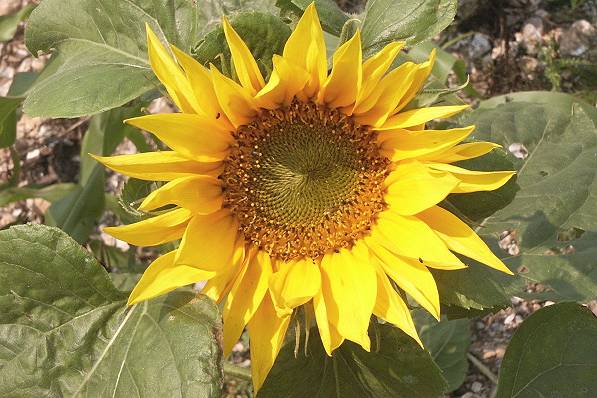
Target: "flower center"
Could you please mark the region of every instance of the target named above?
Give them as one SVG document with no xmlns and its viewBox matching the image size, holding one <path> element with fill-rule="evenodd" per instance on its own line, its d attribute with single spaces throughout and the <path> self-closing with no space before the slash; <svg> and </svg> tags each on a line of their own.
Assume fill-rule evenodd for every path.
<svg viewBox="0 0 597 398">
<path fill-rule="evenodd" d="M 273 256 L 285 261 L 301 257 L 317 258 L 329 251 L 352 246 L 356 240 L 365 235 L 379 212 L 385 208 L 383 182 L 387 174 L 388 161 L 380 155 L 374 133 L 367 128 L 359 125 L 339 111 L 296 101 L 290 107 L 271 111 L 264 110 L 252 123 L 239 127 L 234 134 L 235 144 L 226 162 L 222 176 L 226 208 L 231 208 L 239 220 L 245 238 Z"/>
</svg>

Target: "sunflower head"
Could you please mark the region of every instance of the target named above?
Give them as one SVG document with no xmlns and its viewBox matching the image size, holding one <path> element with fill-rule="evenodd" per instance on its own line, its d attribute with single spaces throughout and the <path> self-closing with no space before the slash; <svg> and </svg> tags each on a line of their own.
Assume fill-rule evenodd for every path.
<svg viewBox="0 0 597 398">
<path fill-rule="evenodd" d="M 162 256 L 150 265 L 128 299 L 131 305 L 197 281 L 208 281 L 203 292 L 224 305 L 224 352 L 228 353 L 243 331 L 248 326 L 255 388 L 260 388 L 277 355 L 294 310 L 302 305 L 315 319 L 324 348 L 329 355 L 347 338 L 370 350 L 368 327 L 372 314 L 400 328 L 421 344 L 408 309 L 397 289 L 401 290 L 439 319 L 439 294 L 429 268 L 452 270 L 467 267 L 455 252 L 504 272 L 511 273 L 468 226 L 439 205 L 448 195 L 497 189 L 509 180 L 514 172 L 480 172 L 463 169 L 451 163 L 484 155 L 498 145 L 485 142 L 458 144 L 472 132 L 473 126 L 448 130 L 429 130 L 424 127 L 432 119 L 449 117 L 467 106 L 444 106 L 404 110 L 422 88 L 433 67 L 434 53 L 422 65 L 409 62 L 390 69 L 404 42 L 391 43 L 363 63 L 359 31 L 336 50 L 329 66 L 323 34 L 314 4 L 309 5 L 286 44 L 282 55 L 273 55 L 273 71 L 266 82 L 248 47 L 225 18 L 222 25 L 234 63 L 236 81 L 226 76 L 212 65 L 208 68 L 173 46 L 165 47 L 148 27 L 149 58 L 153 69 L 180 113 L 142 116 L 126 121 L 157 136 L 172 150 L 98 159 L 109 168 L 136 178 L 166 182 L 144 199 L 139 209 L 148 212 L 162 208 L 158 215 L 130 225 L 104 229 L 111 235 L 136 245 L 156 245 L 181 239 L 178 248 Z"/>
</svg>

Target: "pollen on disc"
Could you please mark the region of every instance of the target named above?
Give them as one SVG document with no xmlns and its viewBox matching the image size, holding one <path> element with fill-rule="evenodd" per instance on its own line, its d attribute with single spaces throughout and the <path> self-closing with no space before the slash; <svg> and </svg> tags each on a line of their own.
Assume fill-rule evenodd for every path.
<svg viewBox="0 0 597 398">
<path fill-rule="evenodd" d="M 238 218 L 245 238 L 275 257 L 285 261 L 300 257 L 318 258 L 327 252 L 350 247 L 367 233 L 378 215 L 385 207 L 383 182 L 387 174 L 388 161 L 380 154 L 374 133 L 367 128 L 359 125 L 340 111 L 308 103 L 295 101 L 289 107 L 263 112 L 250 124 L 239 127 L 234 134 L 235 143 L 225 164 L 223 174 L 224 206 L 230 208 Z"/>
</svg>

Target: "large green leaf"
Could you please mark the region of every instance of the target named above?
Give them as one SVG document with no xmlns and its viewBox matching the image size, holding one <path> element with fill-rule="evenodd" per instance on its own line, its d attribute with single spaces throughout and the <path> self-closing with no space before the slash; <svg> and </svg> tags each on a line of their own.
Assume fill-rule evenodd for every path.
<svg viewBox="0 0 597 398">
<path fill-rule="evenodd" d="M 104 269 L 75 242 L 59 230 L 44 226 L 19 226 L 0 232 L 0 396 L 5 397 L 127 397 L 218 397 L 221 380 L 221 352 L 217 339 L 221 332 L 217 309 L 209 299 L 181 292 L 128 308 L 125 295 L 114 287 Z"/>
<path fill-rule="evenodd" d="M 405 40 L 408 44 L 413 45 L 431 38 L 448 26 L 453 20 L 456 14 L 457 0 L 369 0 L 367 4 L 362 29 L 363 49 L 364 53 L 369 55 L 380 50 L 384 46 L 393 41 Z"/>
<path fill-rule="evenodd" d="M 554 291 L 554 297 L 583 301 L 597 297 L 597 263 L 594 254 L 594 243 L 597 232 L 597 158 L 595 154 L 597 147 L 597 113 L 576 102 L 562 102 L 559 94 L 550 102 L 551 93 L 543 93 L 544 104 L 538 104 L 514 101 L 492 108 L 482 108 L 472 113 L 465 122 L 477 124 L 475 138 L 499 143 L 507 147 L 514 143 L 522 144 L 528 151 L 527 159 L 519 159 L 515 165 L 518 169 L 517 180 L 520 190 L 511 203 L 491 216 L 481 221 L 480 233 L 495 246 L 498 234 L 506 230 L 514 231 L 520 250 L 520 256 L 509 256 L 501 251 L 508 265 L 530 281 L 542 283 Z M 573 228 L 586 233 L 567 237 L 562 232 Z"/>
<path fill-rule="evenodd" d="M 55 51 L 51 61 L 42 74 L 24 104 L 25 112 L 34 116 L 71 117 L 98 113 L 119 106 L 137 97 L 157 85 L 147 61 L 145 23 L 149 23 L 158 35 L 188 52 L 196 36 L 198 15 L 193 0 L 75 0 L 45 0 L 31 14 L 26 32 L 26 44 L 32 53 Z"/>
<path fill-rule="evenodd" d="M 448 391 L 455 391 L 464 381 L 468 368 L 467 352 L 471 342 L 470 327 L 470 322 L 466 319 L 436 321 L 433 317 L 423 310 L 415 310 L 413 313 L 415 321 L 420 337 L 423 342 L 426 349 L 430 352 L 433 359 L 441 370 L 444 377 L 448 384 Z"/>
<path fill-rule="evenodd" d="M 332 357 L 328 357 L 324 350 L 318 334 L 312 328 L 305 356 L 304 347 L 300 347 L 296 359 L 294 353 L 294 344 L 290 343 L 283 347 L 276 362 L 258 395 L 261 398 L 276 397 L 300 398 L 335 397 L 349 398 L 378 397 L 422 397 L 437 398 L 445 390 L 446 386 L 439 370 L 428 353 L 419 347 L 417 343 L 398 329 L 389 325 L 378 325 L 379 347 L 372 332 L 372 352 L 368 353 L 359 346 L 351 342 L 346 342 L 334 352 Z"/>
<path fill-rule="evenodd" d="M 474 139 L 496 142 L 507 148 L 512 144 L 523 144 L 529 155 L 522 160 L 509 156 L 518 172 L 516 183 L 519 189 L 512 201 L 488 217 L 476 218 L 479 214 L 478 210 L 466 204 L 465 194 L 462 202 L 451 200 L 459 206 L 456 211 L 475 219 L 475 229 L 513 271 L 519 271 L 518 277 L 511 277 L 483 267 L 472 261 L 470 269 L 448 272 L 434 271 L 443 303 L 479 310 L 507 305 L 509 295 L 525 295 L 525 281 L 542 283 L 548 290 L 541 295 L 543 299 L 588 301 L 597 296 L 597 260 L 594 241 L 597 234 L 597 186 L 595 179 L 597 172 L 597 130 L 595 126 L 597 111 L 568 95 L 544 92 L 515 94 L 482 102 L 479 108 L 460 119 L 462 125 L 476 124 Z M 498 246 L 498 240 L 503 231 L 511 231 L 520 254 L 509 254 Z M 571 230 L 578 233 L 564 233 Z"/>
<path fill-rule="evenodd" d="M 597 318 L 586 308 L 573 303 L 562 303 L 543 308 L 529 317 L 516 332 L 509 345 L 500 369 L 497 398 L 534 398 L 551 397 L 584 398 L 594 397 L 597 389 Z"/>
<path fill-rule="evenodd" d="M 272 54 L 281 54 L 285 43 L 291 32 L 290 28 L 276 16 L 257 12 L 241 13 L 233 18 L 231 23 L 235 29 L 248 46 L 259 65 L 264 75 L 268 75 L 272 68 Z M 230 51 L 224 35 L 223 28 L 219 26 L 206 35 L 204 39 L 199 42 L 193 53 L 194 57 L 205 66 L 212 62 L 225 72 L 232 72 Z"/>
</svg>

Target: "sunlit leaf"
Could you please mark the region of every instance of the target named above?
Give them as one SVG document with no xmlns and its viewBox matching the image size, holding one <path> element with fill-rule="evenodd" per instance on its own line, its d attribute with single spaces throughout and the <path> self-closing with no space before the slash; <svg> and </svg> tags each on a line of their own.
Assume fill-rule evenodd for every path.
<svg viewBox="0 0 597 398">
<path fill-rule="evenodd" d="M 527 397 L 554 397 L 587 398 L 594 396 L 597 388 L 597 318 L 586 308 L 573 303 L 562 303 L 543 308 L 524 321 L 513 337 L 505 354 L 500 370 L 498 388 L 496 398 Z"/>
<path fill-rule="evenodd" d="M 445 390 L 446 385 L 440 371 L 433 361 L 428 352 L 424 351 L 417 343 L 400 330 L 390 325 L 378 325 L 378 338 L 372 333 L 372 352 L 368 353 L 359 346 L 347 341 L 328 358 L 316 330 L 312 328 L 305 356 L 304 347 L 300 346 L 296 359 L 294 353 L 294 343 L 287 344 L 283 347 L 275 364 L 258 395 L 261 398 L 273 398 L 334 397 L 351 398 L 374 397 L 406 397 L 437 398 Z"/>
<path fill-rule="evenodd" d="M 191 293 L 179 292 L 127 308 L 126 295 L 115 288 L 104 269 L 75 242 L 59 230 L 43 226 L 19 226 L 0 232 L 0 396 L 25 398 L 52 397 L 219 397 L 221 378 L 221 352 L 217 340 L 221 326 L 215 305 L 209 300 Z"/>
</svg>

